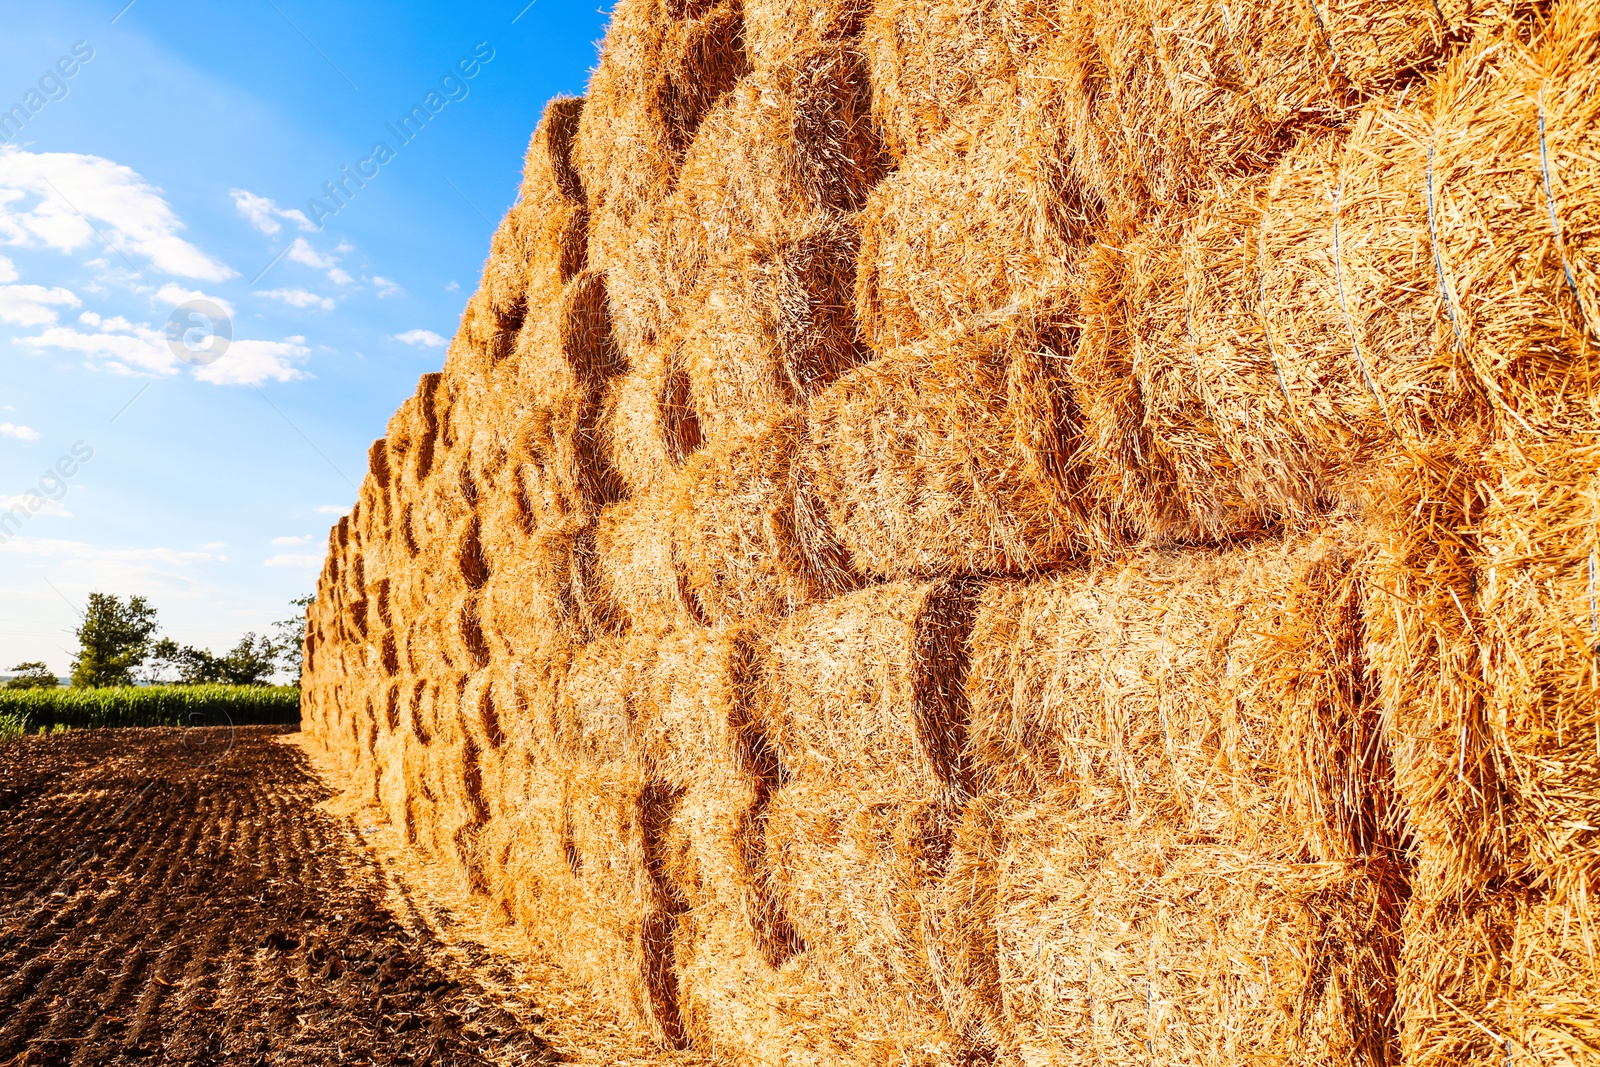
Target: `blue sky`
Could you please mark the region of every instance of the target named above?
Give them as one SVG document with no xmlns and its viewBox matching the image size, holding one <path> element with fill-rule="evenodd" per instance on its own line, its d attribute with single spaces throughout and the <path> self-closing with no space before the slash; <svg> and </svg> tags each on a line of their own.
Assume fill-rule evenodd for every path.
<svg viewBox="0 0 1600 1067">
<path fill-rule="evenodd" d="M 607 17 L 594 2 L 326 5 L 303 0 L 237 0 L 231 4 L 155 1 L 5 3 L 0 49 L 0 205 L 0 670 L 40 658 L 64 674 L 75 647 L 76 614 L 91 590 L 149 597 L 171 637 L 220 651 L 287 614 L 288 599 L 313 590 L 329 527 L 354 499 L 368 447 L 421 374 L 437 368 L 481 269 L 495 223 L 515 199 L 526 142 L 550 96 L 583 91 Z M 165 329 L 176 308 L 199 298 L 223 309 L 233 341 L 219 360 L 175 356 Z M 406 143 L 389 128 L 420 104 L 430 117 Z"/>
</svg>

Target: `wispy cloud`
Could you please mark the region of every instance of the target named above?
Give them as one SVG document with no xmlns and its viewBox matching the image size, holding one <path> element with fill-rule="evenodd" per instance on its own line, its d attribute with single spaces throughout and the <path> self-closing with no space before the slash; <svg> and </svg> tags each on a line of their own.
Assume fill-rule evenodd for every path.
<svg viewBox="0 0 1600 1067">
<path fill-rule="evenodd" d="M 18 278 L 18 274 L 14 262 L 6 256 L 0 256 L 0 283 L 6 283 L 15 282 Z"/>
<path fill-rule="evenodd" d="M 24 441 L 32 442 L 40 440 L 41 436 L 36 430 L 24 425 L 19 425 L 8 422 L 0 422 L 0 436 L 8 436 Z"/>
<path fill-rule="evenodd" d="M 275 538 L 270 542 L 274 545 L 282 546 L 303 545 L 311 543 L 311 537 L 307 536 L 285 536 Z"/>
<path fill-rule="evenodd" d="M 27 508 L 31 513 L 60 518 L 71 518 L 74 514 L 68 510 L 61 501 L 38 497 L 31 497 L 20 495 L 0 496 L 0 512 L 19 506 Z"/>
<path fill-rule="evenodd" d="M 305 375 L 295 364 L 302 362 L 310 355 L 310 349 L 305 346 L 305 337 L 295 336 L 280 342 L 253 340 L 236 340 L 228 349 L 225 355 L 216 362 L 197 368 L 193 377 L 217 385 L 256 386 L 270 381 L 287 382 L 303 379 Z"/>
<path fill-rule="evenodd" d="M 414 329 L 394 336 L 392 340 L 412 346 L 431 348 L 445 348 L 448 343 L 446 339 L 437 333 L 424 329 Z"/>
<path fill-rule="evenodd" d="M 259 294 L 263 297 L 281 302 L 291 307 L 304 309 L 314 307 L 330 311 L 336 307 L 334 298 L 325 297 L 301 288 L 287 288 L 285 289 L 266 290 Z"/>
<path fill-rule="evenodd" d="M 57 307 L 77 307 L 82 302 L 75 294 L 64 288 L 48 288 L 36 285 L 0 285 L 0 320 L 11 324 L 31 327 L 53 325 L 58 321 Z"/>
<path fill-rule="evenodd" d="M 371 281 L 375 288 L 379 298 L 384 299 L 400 296 L 404 294 L 404 289 L 397 283 L 381 276 L 372 276 Z"/>
<path fill-rule="evenodd" d="M 315 510 L 317 514 L 336 516 L 343 516 L 350 510 L 350 506 L 330 505 L 318 506 Z"/>
<path fill-rule="evenodd" d="M 315 231 L 315 227 L 300 210 L 282 208 L 269 198 L 255 194 L 247 190 L 237 188 L 230 190 L 237 212 L 264 235 L 273 236 L 281 232 L 282 224 L 277 220 L 282 219 L 293 222 L 298 229 L 307 232 Z"/>
<path fill-rule="evenodd" d="M 186 228 L 156 187 L 149 184 L 134 170 L 98 156 L 70 153 L 34 153 L 14 148 L 0 150 L 0 244 L 48 248 L 65 253 L 109 241 L 114 257 L 139 257 L 161 273 L 213 282 L 235 277 L 237 273 L 178 235 Z"/>
</svg>

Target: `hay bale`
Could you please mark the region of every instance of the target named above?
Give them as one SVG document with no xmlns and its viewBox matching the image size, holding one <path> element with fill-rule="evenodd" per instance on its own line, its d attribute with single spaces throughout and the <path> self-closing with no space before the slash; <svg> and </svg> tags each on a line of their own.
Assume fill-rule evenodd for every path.
<svg viewBox="0 0 1600 1067">
<path fill-rule="evenodd" d="M 1077 435 L 1077 413 L 1058 376 L 1074 350 L 1074 332 L 1053 316 L 1020 312 L 997 322 L 950 333 L 897 351 L 848 373 L 813 401 L 802 465 L 856 571 L 883 578 L 1034 571 L 1117 542 L 1116 530 L 1082 489 L 1085 461 Z"/>
<path fill-rule="evenodd" d="M 968 750 L 978 780 L 1017 795 L 1050 791 L 1097 819 L 1150 819 L 1193 835 L 1245 843 L 1267 834 L 1288 835 L 1310 854 L 1329 861 L 1401 860 L 1398 815 L 1389 784 L 1390 769 L 1362 657 L 1356 553 L 1348 530 L 1331 536 L 1258 543 L 1223 552 L 1153 551 L 1033 583 L 998 583 L 983 594 L 973 625 L 968 693 L 972 711 Z"/>
<path fill-rule="evenodd" d="M 746 0 L 744 7 L 745 40 L 752 64 L 759 70 L 775 68 L 797 55 L 852 40 L 860 35 L 866 17 L 873 4 L 866 0 Z"/>
<path fill-rule="evenodd" d="M 1252 847 L 1192 838 L 1154 816 L 1126 821 L 1099 821 L 1072 799 L 1040 802 L 1007 820 L 1005 852 L 997 873 L 995 926 L 1006 1044 L 1022 1062 L 1092 1064 L 1256 1062 L 1378 1065 L 1394 1061 L 1397 1029 L 1392 1013 L 1398 903 L 1355 867 L 1297 861 L 1295 842 L 1267 833 Z"/>
<path fill-rule="evenodd" d="M 598 520 L 594 536 L 596 565 L 601 598 L 616 608 L 619 622 L 636 632 L 662 632 L 704 621 L 703 610 L 691 592 L 683 556 L 673 540 L 668 497 L 652 495 L 608 506 Z"/>
<path fill-rule="evenodd" d="M 1595 268 L 1600 239 L 1600 168 L 1592 151 L 1593 130 L 1600 117 L 1600 18 L 1590 5 L 1564 4 L 1523 43 L 1516 31 L 1490 38 L 1444 73 L 1439 87 L 1431 175 L 1440 275 L 1449 287 L 1451 321 L 1486 388 L 1510 411 L 1507 432 L 1583 432 L 1593 424 L 1600 367 L 1600 277 Z"/>
<path fill-rule="evenodd" d="M 974 4 L 943 0 L 932 3 L 909 0 L 878 0 L 864 24 L 863 41 L 874 89 L 873 115 L 891 152 L 900 161 L 943 131 L 952 118 L 988 95 L 998 96 L 1015 91 L 1025 65 L 1059 30 L 1053 3 L 1036 0 L 987 0 Z"/>
<path fill-rule="evenodd" d="M 1399 979 L 1399 1005 L 1403 1018 L 1402 1047 L 1406 1063 L 1423 1067 L 1447 1064 L 1498 1067 L 1507 1062 L 1590 1063 L 1600 1042 L 1600 964 L 1596 964 L 1592 906 L 1582 900 L 1564 901 L 1511 886 L 1497 893 L 1476 894 L 1467 901 L 1414 901 L 1406 917 L 1406 948 Z"/>
<path fill-rule="evenodd" d="M 664 491 L 670 494 L 675 542 L 680 546 L 690 592 L 707 619 L 714 622 L 766 614 L 786 614 L 801 606 L 836 594 L 856 585 L 797 457 L 805 430 L 801 416 L 791 412 L 747 434 L 729 439 L 693 456 Z"/>
<path fill-rule="evenodd" d="M 1394 784 L 1420 864 L 1419 880 L 1440 879 L 1418 890 L 1430 898 L 1464 894 L 1521 866 L 1520 843 L 1488 717 L 1491 677 L 1485 639 L 1499 629 L 1478 596 L 1483 551 L 1478 533 L 1486 505 L 1485 445 L 1470 439 L 1409 450 L 1384 469 L 1375 489 L 1373 552 L 1363 610 L 1368 661 L 1376 677 L 1385 738 L 1394 760 Z"/>
<path fill-rule="evenodd" d="M 896 583 L 868 588 L 803 610 L 788 618 L 762 642 L 763 657 L 755 698 L 758 716 L 787 771 L 805 778 L 850 781 L 881 791 L 902 790 L 909 796 L 962 796 L 970 778 L 964 757 L 969 709 L 963 688 L 969 654 L 968 635 L 980 586 L 968 579 L 930 583 Z"/>
<path fill-rule="evenodd" d="M 858 209 L 885 170 L 867 112 L 870 88 L 860 57 L 847 46 L 831 46 L 793 57 L 782 66 L 745 77 L 703 120 L 671 194 L 639 219 L 613 269 L 616 297 L 628 347 L 660 341 L 697 316 L 708 294 L 699 293 L 704 272 L 725 261 L 742 262 L 770 257 L 774 248 L 811 240 L 837 225 L 839 214 Z"/>
<path fill-rule="evenodd" d="M 805 1049 L 831 1063 L 932 1065 L 956 1059 L 959 1041 L 950 1028 L 928 968 L 922 909 L 949 848 L 950 809 L 941 801 L 860 787 L 844 780 L 793 781 L 776 794 L 767 813 L 766 838 L 777 897 L 807 949 L 789 964 L 808 995 L 779 998 L 775 1008 Z"/>
<path fill-rule="evenodd" d="M 614 11 L 573 145 L 572 160 L 591 207 L 591 260 L 603 270 L 618 260 L 636 217 L 669 194 L 684 155 L 706 113 L 747 71 L 741 11 L 735 2 L 683 4 L 677 0 L 629 0 Z"/>
<path fill-rule="evenodd" d="M 1072 263 L 1086 247 L 1101 210 L 1095 197 L 1084 197 L 1062 129 L 1063 93 L 1056 81 L 1027 79 L 1019 95 L 986 100 L 951 117 L 947 129 L 905 159 L 901 168 L 877 186 L 862 214 L 861 267 L 856 289 L 856 308 L 867 343 L 881 353 L 1017 305 L 1032 306 L 1066 291 Z"/>
<path fill-rule="evenodd" d="M 1472 633 L 1482 658 L 1461 667 L 1478 671 L 1487 690 L 1484 717 L 1514 838 L 1527 850 L 1528 877 L 1577 902 L 1600 887 L 1600 704 L 1597 700 L 1597 585 L 1600 581 L 1600 560 L 1596 554 L 1596 529 L 1600 516 L 1600 439 L 1589 433 L 1525 444 L 1516 441 L 1497 447 L 1486 459 L 1493 478 L 1485 488 L 1486 506 L 1479 521 L 1476 596 L 1465 594 L 1481 613 L 1484 627 Z"/>
<path fill-rule="evenodd" d="M 688 395 L 678 399 L 665 390 L 657 403 L 675 402 L 689 406 L 702 443 L 745 433 L 784 408 L 802 404 L 836 378 L 866 359 L 850 308 L 858 240 L 853 226 L 832 222 L 795 241 L 750 249 L 749 256 L 708 269 L 695 299 L 699 312 L 671 342 L 673 366 L 681 366 Z M 685 440 L 672 450 L 686 455 L 693 450 Z M 659 417 L 664 425 L 672 419 L 665 413 Z"/>
</svg>

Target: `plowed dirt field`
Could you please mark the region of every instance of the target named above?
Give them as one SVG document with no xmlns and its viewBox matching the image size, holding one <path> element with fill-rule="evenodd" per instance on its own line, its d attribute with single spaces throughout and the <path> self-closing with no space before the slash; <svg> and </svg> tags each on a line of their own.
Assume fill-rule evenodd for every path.
<svg viewBox="0 0 1600 1067">
<path fill-rule="evenodd" d="M 350 827 L 317 807 L 328 795 L 297 748 L 276 737 L 281 727 L 92 731 L 0 743 L 0 1065 L 207 1064 L 493 1064 L 554 1062 L 546 1042 L 474 981 L 441 971 L 427 927 L 404 926 L 384 904 L 387 882 Z"/>
</svg>

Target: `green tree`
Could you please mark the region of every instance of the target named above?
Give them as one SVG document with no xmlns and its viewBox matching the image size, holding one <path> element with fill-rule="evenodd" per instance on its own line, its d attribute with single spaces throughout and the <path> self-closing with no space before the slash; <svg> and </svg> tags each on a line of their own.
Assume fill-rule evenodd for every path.
<svg viewBox="0 0 1600 1067">
<path fill-rule="evenodd" d="M 53 671 L 42 661 L 33 661 L 20 664 L 11 668 L 15 675 L 5 683 L 5 689 L 16 690 L 54 688 L 59 685 L 59 680 Z"/>
<path fill-rule="evenodd" d="M 71 679 L 73 687 L 90 688 L 133 684 L 135 671 L 141 667 L 151 652 L 152 640 L 158 627 L 156 610 L 142 597 L 132 596 L 125 602 L 115 595 L 92 592 L 78 635 L 81 648 L 73 664 Z"/>
<path fill-rule="evenodd" d="M 268 636 L 247 633 L 229 653 L 219 656 L 205 649 L 179 645 L 169 637 L 152 644 L 150 655 L 150 680 L 174 681 L 181 685 L 220 684 L 248 686 L 268 684 L 277 667 L 278 647 Z"/>
<path fill-rule="evenodd" d="M 283 670 L 292 676 L 294 685 L 301 684 L 303 673 L 303 655 L 307 611 L 316 599 L 314 595 L 308 594 L 291 600 L 291 605 L 297 609 L 297 613 L 274 624 L 276 632 L 275 639 L 277 655 Z"/>
</svg>

